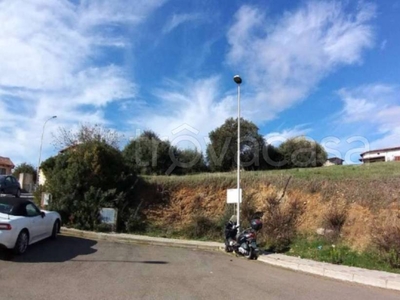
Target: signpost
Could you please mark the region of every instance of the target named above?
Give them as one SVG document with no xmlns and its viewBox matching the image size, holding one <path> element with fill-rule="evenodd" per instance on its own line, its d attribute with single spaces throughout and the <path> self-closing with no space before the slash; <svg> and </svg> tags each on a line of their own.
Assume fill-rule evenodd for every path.
<svg viewBox="0 0 400 300">
<path fill-rule="evenodd" d="M 49 193 L 42 193 L 41 206 L 44 207 L 48 206 L 50 201 L 51 201 L 51 194 Z"/>
<path fill-rule="evenodd" d="M 234 204 L 234 213 L 238 214 L 238 211 L 240 203 L 242 203 L 242 190 L 241 188 L 238 192 L 238 189 L 227 189 L 227 203 L 230 204 Z M 238 197 L 240 194 L 240 202 L 238 201 Z M 237 223 L 238 225 L 240 224 L 238 223 Z"/>
<path fill-rule="evenodd" d="M 230 204 L 237 204 L 238 202 L 238 196 L 239 194 L 237 189 L 227 189 L 227 203 Z M 242 189 L 240 189 L 240 203 L 242 203 Z"/>
<path fill-rule="evenodd" d="M 116 232 L 117 214 L 117 210 L 112 208 L 102 208 L 100 211 L 100 221 L 105 224 L 108 224 L 112 226 L 112 231 Z"/>
</svg>

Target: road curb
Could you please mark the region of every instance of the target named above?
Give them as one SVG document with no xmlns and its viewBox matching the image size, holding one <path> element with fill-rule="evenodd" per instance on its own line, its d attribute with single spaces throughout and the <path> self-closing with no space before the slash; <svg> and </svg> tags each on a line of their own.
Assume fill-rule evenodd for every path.
<svg viewBox="0 0 400 300">
<path fill-rule="evenodd" d="M 131 243 L 147 244 L 150 245 L 167 246 L 183 248 L 187 248 L 209 250 L 223 250 L 224 248 L 223 243 L 184 240 L 163 238 L 128 234 L 109 233 L 105 233 L 86 231 L 62 227 L 60 232 L 64 235 L 78 237 L 82 237 L 91 239 L 109 241 Z"/>
<path fill-rule="evenodd" d="M 360 284 L 368 286 L 400 291 L 400 274 L 391 273 L 387 272 L 370 270 L 353 267 L 336 265 L 288 256 L 280 254 L 268 254 L 260 256 L 258 260 L 264 263 L 278 267 L 338 280 Z M 165 246 L 184 248 L 208 250 L 224 250 L 224 243 L 173 239 L 126 234 L 112 233 L 105 233 L 86 231 L 62 227 L 60 232 L 64 235 L 99 240 L 118 242 Z"/>
<path fill-rule="evenodd" d="M 292 270 L 316 275 L 343 281 L 374 287 L 385 289 L 400 291 L 400 274 L 392 273 L 388 272 L 371 270 L 354 267 L 336 265 L 288 256 L 285 256 L 281 254 L 269 254 L 267 255 L 261 255 L 258 260 L 268 264 Z"/>
</svg>

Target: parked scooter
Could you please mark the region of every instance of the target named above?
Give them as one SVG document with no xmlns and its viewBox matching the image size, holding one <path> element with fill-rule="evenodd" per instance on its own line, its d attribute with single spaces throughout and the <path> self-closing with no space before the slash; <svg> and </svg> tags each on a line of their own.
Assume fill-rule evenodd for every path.
<svg viewBox="0 0 400 300">
<path fill-rule="evenodd" d="M 238 234 L 238 227 L 235 216 L 232 216 L 225 228 L 225 252 L 234 252 L 238 255 L 242 255 L 248 259 L 257 259 L 259 255 L 259 249 L 257 245 L 256 237 L 257 233 L 262 227 L 262 223 L 259 219 L 255 219 L 251 220 L 250 225 L 251 227 L 243 231 Z"/>
</svg>

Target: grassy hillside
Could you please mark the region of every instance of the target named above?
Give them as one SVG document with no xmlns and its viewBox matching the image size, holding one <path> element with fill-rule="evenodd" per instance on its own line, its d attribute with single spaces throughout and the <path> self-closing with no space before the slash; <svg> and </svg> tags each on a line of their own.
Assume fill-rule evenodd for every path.
<svg viewBox="0 0 400 300">
<path fill-rule="evenodd" d="M 317 168 L 281 170 L 259 171 L 254 172 L 246 171 L 241 172 L 241 184 L 246 195 L 246 189 L 252 189 L 258 186 L 273 186 L 278 190 L 283 189 L 290 177 L 290 182 L 288 186 L 288 191 L 298 191 L 308 194 L 320 193 L 323 199 L 329 199 L 333 197 L 345 198 L 346 201 L 370 207 L 381 208 L 399 200 L 400 182 L 400 163 L 396 162 L 390 162 L 386 163 L 377 163 L 366 165 L 334 166 Z M 146 181 L 160 185 L 167 189 L 180 187 L 189 188 L 214 188 L 218 190 L 236 187 L 236 172 L 231 172 L 227 173 L 209 173 L 186 176 L 151 176 L 145 177 Z"/>
<path fill-rule="evenodd" d="M 261 216 L 264 226 L 256 237 L 260 246 L 271 251 L 284 252 L 294 255 L 313 259 L 386 270 L 400 270 L 400 163 L 378 163 L 367 165 L 338 166 L 304 169 L 276 170 L 251 172 L 241 171 L 241 186 L 243 190 L 243 201 L 240 208 L 242 228 L 247 227 L 250 221 L 256 214 Z M 234 213 L 234 205 L 226 203 L 227 189 L 236 188 L 236 171 L 224 173 L 209 173 L 181 176 L 148 176 L 133 178 L 130 187 L 132 192 L 126 194 L 129 201 L 118 207 L 118 231 L 177 238 L 223 241 L 224 237 L 223 232 L 225 224 Z M 110 226 L 96 226 L 95 221 L 96 215 L 93 215 L 93 228 L 102 231 L 110 231 Z M 81 228 L 91 228 L 88 220 L 71 224 Z M 88 201 L 80 201 L 84 210 L 94 211 Z M 105 197 L 99 197 L 97 193 L 90 196 L 99 202 L 109 201 Z"/>
<path fill-rule="evenodd" d="M 352 248 L 366 248 L 369 242 L 369 227 L 376 218 L 400 203 L 400 163 L 377 163 L 368 165 L 335 166 L 307 169 L 278 170 L 257 172 L 242 172 L 242 180 L 241 185 L 244 191 L 244 201 L 255 209 L 264 210 L 265 200 L 272 195 L 282 195 L 283 189 L 291 178 L 284 198 L 301 200 L 305 207 L 305 212 L 299 229 L 303 232 L 313 232 L 323 224 L 327 210 L 332 204 L 341 203 L 346 204 L 348 214 L 344 230 L 344 235 Z M 226 189 L 236 187 L 236 172 L 227 173 L 213 173 L 184 176 L 148 176 L 143 179 L 148 188 L 141 188 L 138 197 L 146 200 L 142 207 L 143 214 L 150 223 L 174 229 L 184 227 L 192 222 L 195 216 L 203 216 L 220 222 L 229 212 L 230 207 L 226 205 Z"/>
<path fill-rule="evenodd" d="M 315 168 L 304 168 L 284 170 L 254 171 L 242 171 L 241 175 L 244 180 L 254 180 L 275 179 L 278 177 L 287 177 L 291 176 L 296 179 L 313 180 L 335 180 L 333 181 L 351 179 L 381 179 L 400 178 L 400 163 L 396 162 L 388 162 L 386 163 L 376 163 L 372 164 L 335 166 Z M 229 173 L 208 173 L 185 176 L 160 176 L 154 177 L 150 176 L 146 177 L 150 180 L 156 180 L 162 182 L 176 182 L 189 184 L 206 181 L 223 180 L 232 180 L 236 178 L 236 172 L 231 172 Z"/>
</svg>

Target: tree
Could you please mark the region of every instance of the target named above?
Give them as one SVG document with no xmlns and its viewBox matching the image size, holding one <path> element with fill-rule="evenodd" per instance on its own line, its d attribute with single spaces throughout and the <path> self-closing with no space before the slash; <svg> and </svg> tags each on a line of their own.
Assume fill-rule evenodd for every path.
<svg viewBox="0 0 400 300">
<path fill-rule="evenodd" d="M 60 127 L 57 134 L 53 134 L 53 143 L 55 147 L 59 150 L 63 149 L 79 144 L 95 141 L 102 142 L 111 146 L 118 149 L 122 136 L 116 131 L 102 126 L 98 124 L 91 124 L 87 123 L 85 124 L 81 124 L 78 130 L 74 131 L 66 128 Z"/>
<path fill-rule="evenodd" d="M 281 144 L 278 151 L 282 154 L 283 160 L 285 167 L 292 168 L 297 168 L 320 167 L 325 163 L 327 159 L 327 154 L 323 147 L 319 144 L 317 142 L 308 140 L 303 137 L 295 137 L 288 140 Z"/>
<path fill-rule="evenodd" d="M 166 174 L 172 163 L 171 155 L 175 157 L 177 153 L 177 149 L 171 146 L 168 141 L 162 141 L 157 134 L 152 131 L 144 131 L 140 136 L 133 140 L 127 145 L 125 147 L 122 153 L 127 165 L 138 174 L 151 175 L 155 174 L 156 175 Z"/>
<path fill-rule="evenodd" d="M 15 168 L 13 172 L 13 176 L 17 178 L 19 178 L 19 175 L 22 173 L 32 174 L 33 176 L 33 181 L 36 182 L 37 172 L 35 168 L 31 164 L 27 163 L 22 163 L 15 167 Z"/>
<path fill-rule="evenodd" d="M 204 172 L 208 170 L 203 153 L 200 152 L 196 149 L 186 149 L 182 150 L 178 149 L 177 152 L 177 157 L 173 158 L 173 162 L 174 170 L 172 170 L 173 174 L 182 175 L 192 174 Z"/>
<path fill-rule="evenodd" d="M 83 144 L 77 145 L 74 151 L 68 151 L 51 158 L 43 162 L 42 168 L 47 179 L 45 185 L 46 191 L 52 194 L 52 199 L 50 203 L 50 209 L 59 211 L 63 218 L 63 223 L 70 223 L 80 228 L 94 230 L 99 223 L 99 212 L 101 208 L 106 207 L 116 208 L 121 212 L 126 208 L 132 195 L 132 187 L 136 179 L 136 175 L 131 173 L 124 163 L 124 160 L 120 151 L 103 142 L 94 141 L 90 141 Z"/>
<path fill-rule="evenodd" d="M 209 133 L 210 143 L 207 148 L 207 158 L 211 171 L 229 171 L 237 167 L 237 119 L 230 118 L 225 121 L 224 124 Z M 271 146 L 267 146 L 263 137 L 258 132 L 258 127 L 253 123 L 244 119 L 241 119 L 240 144 L 240 155 L 241 165 L 244 169 L 251 170 L 256 170 L 268 168 L 270 166 L 264 158 L 264 153 L 270 155 Z"/>
<path fill-rule="evenodd" d="M 264 169 L 274 169 L 279 168 L 277 169 L 284 167 L 284 159 L 278 148 L 277 148 L 272 145 L 268 144 L 264 147 L 263 154 L 263 158 L 261 168 Z"/>
</svg>

